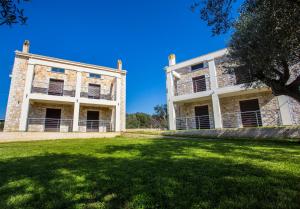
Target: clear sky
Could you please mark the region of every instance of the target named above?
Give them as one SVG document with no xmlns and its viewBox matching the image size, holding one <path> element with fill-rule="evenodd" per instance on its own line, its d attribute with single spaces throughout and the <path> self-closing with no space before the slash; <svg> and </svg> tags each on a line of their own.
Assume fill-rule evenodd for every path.
<svg viewBox="0 0 300 209">
<path fill-rule="evenodd" d="M 0 81 L 0 119 L 4 118 L 10 82 L 9 75 L 13 66 L 14 50 L 21 50 L 23 41 L 27 39 L 31 42 L 30 52 L 43 55 L 111 67 L 116 67 L 117 59 L 122 58 L 124 68 L 128 71 L 127 78 L 127 113 L 142 112 L 152 113 L 154 105 L 166 103 L 165 73 L 163 69 L 168 63 L 168 57 L 169 53 L 175 53 L 178 61 L 183 61 L 225 47 L 229 36 L 222 36 L 212 37 L 210 30 L 200 19 L 197 14 L 191 12 L 189 8 L 194 0 L 153 0 L 149 1 L 143 0 L 87 0 L 83 1 L 65 0 L 31 0 L 25 8 L 25 13 L 29 18 L 27 26 L 0 26 L 0 68 L 1 72 Z"/>
</svg>

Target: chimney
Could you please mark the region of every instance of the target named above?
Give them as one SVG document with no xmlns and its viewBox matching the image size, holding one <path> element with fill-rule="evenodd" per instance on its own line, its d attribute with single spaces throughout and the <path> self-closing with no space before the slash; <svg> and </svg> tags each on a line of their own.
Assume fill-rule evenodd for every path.
<svg viewBox="0 0 300 209">
<path fill-rule="evenodd" d="M 29 50 L 30 44 L 29 40 L 25 40 L 23 44 L 23 47 L 22 52 L 25 53 L 29 53 Z"/>
<path fill-rule="evenodd" d="M 176 58 L 175 54 L 170 54 L 169 57 L 169 66 L 172 66 L 176 64 Z"/>
<path fill-rule="evenodd" d="M 119 59 L 118 58 L 117 64 L 117 68 L 118 70 L 122 70 L 122 61 Z"/>
</svg>

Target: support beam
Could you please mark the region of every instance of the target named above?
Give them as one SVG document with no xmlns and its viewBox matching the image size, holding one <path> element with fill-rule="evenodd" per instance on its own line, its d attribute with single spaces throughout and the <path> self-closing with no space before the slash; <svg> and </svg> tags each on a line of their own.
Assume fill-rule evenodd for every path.
<svg viewBox="0 0 300 209">
<path fill-rule="evenodd" d="M 19 131 L 26 131 L 27 129 L 27 125 L 29 109 L 30 102 L 29 99 L 29 95 L 31 92 L 32 83 L 33 79 L 34 71 L 34 65 L 29 64 L 27 70 L 26 74 L 24 90 L 23 99 L 22 103 L 20 120 L 19 127 Z"/>
<path fill-rule="evenodd" d="M 282 125 L 293 125 L 293 122 L 290 110 L 289 104 L 289 100 L 288 96 L 287 96 L 281 95 L 283 96 L 277 96 L 280 110 L 281 119 L 282 121 Z"/>
<path fill-rule="evenodd" d="M 173 100 L 174 92 L 174 80 L 172 72 L 168 72 L 167 75 L 167 84 L 166 82 L 167 88 L 167 102 L 168 110 L 169 126 L 169 130 L 176 130 L 176 116 L 174 104 Z"/>
<path fill-rule="evenodd" d="M 78 132 L 79 130 L 79 121 L 80 107 L 79 98 L 80 100 L 81 88 L 82 74 L 81 72 L 77 72 L 76 84 L 75 99 L 73 115 L 73 132 Z"/>
<path fill-rule="evenodd" d="M 218 87 L 217 73 L 216 69 L 215 62 L 216 61 L 212 60 L 208 62 L 209 69 L 210 81 L 210 86 L 211 84 L 210 88 L 213 90 L 217 89 Z"/>
<path fill-rule="evenodd" d="M 220 105 L 219 98 L 217 94 L 213 94 L 212 97 L 213 112 L 214 118 L 214 122 L 215 128 L 221 128 L 223 127 L 222 120 L 221 110 Z"/>
</svg>

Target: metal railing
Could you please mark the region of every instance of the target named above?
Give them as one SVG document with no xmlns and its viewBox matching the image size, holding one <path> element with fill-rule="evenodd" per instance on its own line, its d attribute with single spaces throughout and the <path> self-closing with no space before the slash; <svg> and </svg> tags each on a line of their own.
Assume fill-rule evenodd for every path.
<svg viewBox="0 0 300 209">
<path fill-rule="evenodd" d="M 114 131 L 114 127 L 113 123 L 109 120 L 80 120 L 79 123 L 80 130 L 85 130 L 87 132 L 112 132 Z M 82 129 L 83 126 L 86 129 Z"/>
<path fill-rule="evenodd" d="M 73 120 L 71 119 L 65 119 L 47 118 L 28 118 L 28 131 L 36 131 L 63 132 L 71 132 L 72 130 L 73 124 Z"/>
<path fill-rule="evenodd" d="M 177 82 L 175 82 L 175 96 L 190 94 L 205 91 L 210 90 L 210 81 L 209 76 L 205 75 L 205 77 L 196 79 L 197 80 L 192 80 L 185 82 L 180 81 L 182 80 L 177 80 Z"/>
<path fill-rule="evenodd" d="M 66 96 L 75 97 L 75 91 L 76 87 L 71 85 L 58 85 L 54 88 L 49 88 L 49 82 L 40 82 L 34 81 L 32 84 L 31 93 L 36 93 L 49 95 L 62 96 Z"/>
<path fill-rule="evenodd" d="M 253 80 L 252 79 L 251 75 L 247 73 L 242 75 L 237 75 L 233 73 L 225 73 L 218 76 L 217 75 L 218 87 L 220 88 L 228 86 L 232 86 L 242 84 L 249 83 Z"/>
<path fill-rule="evenodd" d="M 202 116 L 186 117 L 182 117 L 176 118 L 176 129 L 178 130 L 182 130 L 199 129 L 210 129 L 214 128 L 214 123 L 213 118 L 209 115 L 204 115 Z"/>
<path fill-rule="evenodd" d="M 252 111 L 240 112 L 224 113 L 222 114 L 223 128 L 235 128 L 252 127 L 273 126 L 277 126 L 282 125 L 281 115 L 279 110 L 275 109 L 276 110 L 270 110 L 266 111 L 262 110 Z"/>
<path fill-rule="evenodd" d="M 115 91 L 113 91 L 106 89 L 100 88 L 99 90 L 93 89 L 89 89 L 88 87 L 84 87 L 80 89 L 82 90 L 81 91 L 80 96 L 84 98 L 97 99 L 111 100 L 114 101 L 116 100 L 116 96 Z"/>
</svg>

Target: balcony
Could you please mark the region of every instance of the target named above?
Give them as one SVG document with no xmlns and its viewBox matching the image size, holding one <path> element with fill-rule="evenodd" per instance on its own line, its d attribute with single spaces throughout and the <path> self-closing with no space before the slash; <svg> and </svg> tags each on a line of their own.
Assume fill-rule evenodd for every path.
<svg viewBox="0 0 300 209">
<path fill-rule="evenodd" d="M 114 128 L 113 123 L 109 120 L 80 120 L 79 123 L 79 127 L 80 131 L 85 132 L 113 132 L 114 130 Z"/>
<path fill-rule="evenodd" d="M 275 126 L 282 125 L 280 110 L 275 109 L 277 110 L 262 110 L 252 111 L 240 112 L 224 113 L 222 114 L 223 126 L 225 128 L 235 128 L 254 127 L 271 126 Z"/>
<path fill-rule="evenodd" d="M 75 92 L 76 86 L 66 85 L 64 85 L 64 83 L 60 81 L 52 81 L 48 82 L 33 82 L 31 90 L 31 93 L 43 94 L 48 95 L 62 96 L 75 97 Z"/>
<path fill-rule="evenodd" d="M 214 124 L 213 117 L 209 115 L 201 115 L 203 116 L 185 117 L 180 117 L 176 118 L 176 129 L 179 130 L 183 130 L 200 129 L 210 129 L 214 128 Z"/>
<path fill-rule="evenodd" d="M 185 95 L 190 94 L 192 94 L 204 91 L 210 90 L 210 81 L 209 76 L 205 75 L 197 77 L 190 79 L 192 80 L 185 82 L 180 81 L 182 80 L 177 80 L 175 83 L 175 96 Z"/>
<path fill-rule="evenodd" d="M 45 132 L 72 132 L 73 122 L 73 120 L 72 119 L 68 119 L 50 118 L 28 118 L 28 131 Z"/>
<path fill-rule="evenodd" d="M 104 89 L 97 85 L 91 85 L 88 87 L 83 87 L 81 90 L 80 97 L 85 98 L 93 99 L 98 100 L 107 100 L 114 101 L 116 100 L 116 96 L 115 92 L 110 89 Z"/>
</svg>

